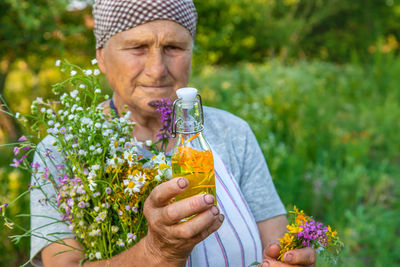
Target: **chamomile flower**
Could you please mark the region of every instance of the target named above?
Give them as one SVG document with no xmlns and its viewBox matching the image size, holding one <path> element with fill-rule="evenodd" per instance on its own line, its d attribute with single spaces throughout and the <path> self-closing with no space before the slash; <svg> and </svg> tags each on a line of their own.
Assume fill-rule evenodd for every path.
<svg viewBox="0 0 400 267">
<path fill-rule="evenodd" d="M 140 192 L 140 190 L 142 186 L 142 184 L 138 183 L 135 181 L 133 176 L 131 175 L 128 176 L 129 179 L 127 179 L 123 180 L 123 183 L 126 187 L 124 191 L 124 193 L 129 193 L 129 195 Z"/>
</svg>

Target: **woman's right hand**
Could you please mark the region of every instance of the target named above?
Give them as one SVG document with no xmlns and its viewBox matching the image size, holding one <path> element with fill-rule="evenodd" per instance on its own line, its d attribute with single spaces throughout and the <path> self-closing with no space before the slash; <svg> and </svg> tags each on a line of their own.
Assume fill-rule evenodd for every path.
<svg viewBox="0 0 400 267">
<path fill-rule="evenodd" d="M 83 267 L 118 266 L 150 267 L 155 266 L 172 267 L 184 266 L 194 246 L 204 239 L 220 227 L 224 219 L 223 215 L 219 214 L 218 209 L 213 205 L 214 199 L 212 195 L 198 195 L 175 202 L 171 202 L 172 198 L 180 193 L 185 191 L 188 185 L 187 179 L 182 178 L 176 178 L 161 184 L 154 189 L 145 202 L 144 207 L 144 214 L 148 221 L 148 233 L 134 246 L 107 260 L 84 262 Z M 83 266 L 79 263 L 84 257 L 81 246 L 76 239 L 65 239 L 59 242 L 55 242 L 45 247 L 41 253 L 43 264 L 46 267 L 60 267 Z M 197 214 L 198 215 L 186 222 L 180 223 L 181 219 Z M 77 249 L 71 251 L 71 246 Z"/>
<path fill-rule="evenodd" d="M 144 214 L 148 222 L 148 232 L 144 240 L 146 252 L 163 266 L 168 262 L 173 266 L 184 266 L 187 259 L 195 245 L 203 240 L 218 229 L 222 224 L 224 217 L 214 205 L 214 197 L 211 195 L 198 195 L 172 203 L 173 198 L 187 189 L 188 181 L 184 178 L 176 178 L 163 183 L 155 187 L 145 202 L 144 207 Z M 185 222 L 179 221 L 196 214 L 196 216 Z"/>
</svg>

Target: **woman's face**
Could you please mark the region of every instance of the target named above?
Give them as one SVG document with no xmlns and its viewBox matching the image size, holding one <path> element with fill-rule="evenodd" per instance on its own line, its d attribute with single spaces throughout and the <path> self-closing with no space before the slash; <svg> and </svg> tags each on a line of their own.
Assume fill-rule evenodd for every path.
<svg viewBox="0 0 400 267">
<path fill-rule="evenodd" d="M 151 117 L 155 117 L 155 109 L 149 104 L 164 97 L 174 101 L 176 97 L 175 91 L 180 88 L 186 86 L 189 80 L 192 54 L 192 38 L 188 30 L 179 24 L 168 20 L 158 20 L 140 25 L 126 31 L 117 34 L 111 37 L 103 48 L 97 50 L 97 58 L 100 69 L 106 76 L 110 85 L 114 91 L 114 98 L 119 107 L 126 105 L 136 116 Z"/>
</svg>

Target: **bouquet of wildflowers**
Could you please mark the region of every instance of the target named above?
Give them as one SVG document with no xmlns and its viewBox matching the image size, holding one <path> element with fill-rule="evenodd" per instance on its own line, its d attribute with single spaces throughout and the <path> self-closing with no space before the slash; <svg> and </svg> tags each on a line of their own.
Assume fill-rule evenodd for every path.
<svg viewBox="0 0 400 267">
<path fill-rule="evenodd" d="M 315 221 L 312 217 L 305 215 L 303 211 L 299 209 L 295 206 L 293 211 L 289 211 L 291 220 L 290 223 L 287 227 L 288 232 L 285 233 L 284 237 L 279 240 L 281 248 L 279 260 L 283 260 L 283 256 L 287 251 L 298 248 L 310 247 L 316 250 L 316 252 L 322 255 L 331 262 L 336 263 L 336 259 L 343 245 L 338 236 L 336 231 L 331 228 L 331 226 L 325 226 L 320 222 Z"/>
<path fill-rule="evenodd" d="M 97 260 L 110 258 L 135 244 L 147 233 L 147 223 L 143 214 L 143 203 L 153 188 L 162 182 L 171 178 L 172 172 L 167 158 L 163 152 L 159 152 L 152 146 L 152 156 L 146 158 L 140 153 L 142 144 L 130 136 L 135 123 L 129 120 L 130 112 L 123 113 L 124 117 L 120 117 L 112 110 L 103 106 L 108 97 L 102 95 L 97 76 L 100 73 L 98 69 L 84 70 L 74 65 L 57 61 L 56 65 L 61 67 L 61 71 L 69 73 L 69 78 L 53 86 L 53 91 L 57 98 L 53 100 L 36 99 L 31 106 L 31 115 L 23 116 L 19 114 L 15 116 L 21 123 L 28 123 L 41 139 L 45 134 L 52 144 L 50 148 L 30 141 L 25 137 L 21 138 L 14 149 L 15 159 L 11 165 L 32 172 L 33 181 L 29 190 L 40 190 L 44 196 L 41 203 L 55 209 L 62 215 L 62 222 L 68 224 L 69 228 L 83 248 L 86 260 Z M 157 104 L 162 117 L 163 128 L 167 128 L 166 121 L 170 102 L 164 100 Z M 8 226 L 13 227 L 13 222 L 6 217 L 5 209 L 8 204 L 3 204 L 1 217 L 5 219 Z M 33 235 L 35 228 L 24 234 L 13 237 L 17 242 L 21 237 Z M 167 142 L 168 136 L 162 128 L 163 144 Z M 45 189 L 50 185 L 56 194 L 51 194 Z M 33 152 L 37 152 L 32 162 L 28 161 Z"/>
</svg>

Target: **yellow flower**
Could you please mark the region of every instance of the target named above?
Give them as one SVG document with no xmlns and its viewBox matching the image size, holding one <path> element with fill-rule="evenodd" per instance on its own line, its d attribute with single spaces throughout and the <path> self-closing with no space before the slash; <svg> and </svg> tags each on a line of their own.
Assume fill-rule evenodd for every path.
<svg viewBox="0 0 400 267">
<path fill-rule="evenodd" d="M 159 165 L 159 169 L 162 170 L 170 167 L 168 166 L 170 165 L 164 164 L 166 163 L 162 163 Z"/>
<path fill-rule="evenodd" d="M 329 224 L 328 226 L 328 236 L 331 236 L 329 237 L 334 238 L 336 236 L 337 232 L 338 231 L 332 231 L 331 227 L 330 226 Z"/>
<path fill-rule="evenodd" d="M 288 251 L 294 249 L 295 244 L 294 241 L 295 236 L 289 233 L 285 233 L 284 237 L 280 239 L 279 239 L 281 247 L 280 255 L 278 258 L 278 260 L 281 260 L 284 254 Z"/>
<path fill-rule="evenodd" d="M 300 227 L 295 225 L 287 225 L 288 233 L 292 234 L 296 234 L 302 231 L 304 229 Z"/>
</svg>

